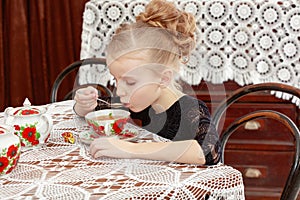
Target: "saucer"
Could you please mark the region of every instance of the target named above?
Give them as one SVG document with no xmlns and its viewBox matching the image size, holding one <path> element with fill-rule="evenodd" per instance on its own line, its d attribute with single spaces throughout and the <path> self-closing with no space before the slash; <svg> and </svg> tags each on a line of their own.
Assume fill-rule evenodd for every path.
<svg viewBox="0 0 300 200">
<path fill-rule="evenodd" d="M 138 131 L 128 131 L 121 135 L 120 135 L 102 136 L 98 135 L 93 131 L 91 130 L 87 130 L 89 131 L 83 131 L 79 133 L 79 137 L 82 142 L 86 144 L 91 144 L 95 138 L 96 139 L 102 137 L 117 137 L 121 140 L 129 141 L 134 139 L 138 137 Z"/>
<path fill-rule="evenodd" d="M 91 143 L 94 139 L 98 137 L 94 132 L 89 130 L 90 131 L 83 131 L 79 133 L 79 137 L 81 141 L 82 142 L 86 144 L 91 144 Z"/>
</svg>

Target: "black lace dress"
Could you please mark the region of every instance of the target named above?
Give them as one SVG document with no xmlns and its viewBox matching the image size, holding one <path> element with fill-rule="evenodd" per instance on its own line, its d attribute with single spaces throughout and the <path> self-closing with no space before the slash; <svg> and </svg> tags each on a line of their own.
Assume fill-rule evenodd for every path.
<svg viewBox="0 0 300 200">
<path fill-rule="evenodd" d="M 142 111 L 137 113 L 131 111 L 131 118 L 136 122 L 142 122 L 138 124 L 145 129 L 162 137 L 169 139 L 173 141 L 179 141 L 193 139 L 197 140 L 202 148 L 205 155 L 206 161 L 206 165 L 211 165 L 219 163 L 220 153 L 220 148 L 219 137 L 214 125 L 211 122 L 210 114 L 208 109 L 204 102 L 202 101 L 187 95 L 184 95 L 167 110 L 164 112 L 156 114 L 152 107 L 149 107 Z M 100 109 L 99 105 L 96 109 Z"/>
</svg>

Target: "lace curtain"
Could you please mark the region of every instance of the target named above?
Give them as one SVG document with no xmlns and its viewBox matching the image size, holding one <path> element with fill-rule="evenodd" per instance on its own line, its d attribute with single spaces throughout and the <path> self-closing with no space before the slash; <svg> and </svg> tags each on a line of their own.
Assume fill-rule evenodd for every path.
<svg viewBox="0 0 300 200">
<path fill-rule="evenodd" d="M 274 0 L 201 0 L 175 0 L 176 5 L 181 9 L 194 14 L 197 21 L 197 44 L 188 63 L 181 68 L 181 78 L 191 85 L 198 85 L 202 79 L 216 84 L 231 80 L 242 86 L 247 84 L 267 82 L 278 82 L 300 87 L 300 53 L 300 1 L 294 0 L 286 0 L 282 1 Z M 142 11 L 149 0 L 91 0 L 86 4 L 83 16 L 83 24 L 81 50 L 81 58 L 105 56 L 105 48 L 115 30 L 121 23 L 134 21 L 136 15 Z M 111 79 L 108 69 L 103 66 L 95 66 L 92 72 L 81 68 L 80 75 L 80 82 L 93 81 L 104 84 Z M 276 96 L 286 99 L 290 99 L 299 106 L 299 99 L 293 98 L 289 95 L 277 93 Z"/>
</svg>

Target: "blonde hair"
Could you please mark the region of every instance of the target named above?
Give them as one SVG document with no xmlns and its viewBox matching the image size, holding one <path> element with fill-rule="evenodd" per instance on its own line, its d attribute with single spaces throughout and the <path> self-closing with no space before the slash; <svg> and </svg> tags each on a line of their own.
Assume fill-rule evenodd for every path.
<svg viewBox="0 0 300 200">
<path fill-rule="evenodd" d="M 145 7 L 145 11 L 139 14 L 136 18 L 136 22 L 131 24 L 123 24 L 117 29 L 111 41 L 107 47 L 107 56 L 108 64 L 124 54 L 139 50 L 147 50 L 150 54 L 149 59 L 150 62 L 154 62 L 162 64 L 171 64 L 178 67 L 183 57 L 188 58 L 195 45 L 194 33 L 196 25 L 195 20 L 192 14 L 178 10 L 174 3 L 163 0 L 153 0 Z"/>
</svg>

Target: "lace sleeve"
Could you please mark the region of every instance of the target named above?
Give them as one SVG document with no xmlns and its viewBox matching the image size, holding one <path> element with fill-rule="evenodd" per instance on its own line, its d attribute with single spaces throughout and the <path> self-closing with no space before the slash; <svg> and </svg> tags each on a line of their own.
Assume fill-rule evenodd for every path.
<svg viewBox="0 0 300 200">
<path fill-rule="evenodd" d="M 206 164 L 208 165 L 212 165 L 218 163 L 220 159 L 220 147 L 219 136 L 214 125 L 215 124 L 212 124 L 210 115 L 209 111 L 207 107 L 203 102 L 199 101 L 199 109 L 193 110 L 191 110 L 189 116 L 191 116 L 193 120 L 194 123 L 198 123 L 198 127 L 196 131 L 196 134 L 195 141 L 196 139 L 202 148 L 206 158 Z"/>
</svg>

